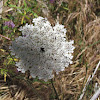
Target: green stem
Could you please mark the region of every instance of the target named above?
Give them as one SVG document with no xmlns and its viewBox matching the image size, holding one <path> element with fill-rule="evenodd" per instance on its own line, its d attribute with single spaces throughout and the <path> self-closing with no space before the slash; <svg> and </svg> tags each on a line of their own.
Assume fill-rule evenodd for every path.
<svg viewBox="0 0 100 100">
<path fill-rule="evenodd" d="M 53 80 L 51 78 L 51 83 L 53 88 L 56 95 L 56 99 L 59 100 L 61 100 L 59 98 L 56 90 L 53 83 Z"/>
</svg>

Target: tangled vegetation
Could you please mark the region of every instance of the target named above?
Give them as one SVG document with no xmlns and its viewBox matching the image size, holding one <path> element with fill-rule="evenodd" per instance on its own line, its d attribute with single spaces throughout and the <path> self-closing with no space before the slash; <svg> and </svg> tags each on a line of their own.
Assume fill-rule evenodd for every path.
<svg viewBox="0 0 100 100">
<path fill-rule="evenodd" d="M 31 24 L 32 20 L 37 17 L 41 16 L 48 19 L 52 26 L 56 25 L 57 20 L 59 23 L 64 25 L 67 30 L 66 36 L 68 37 L 68 40 L 74 40 L 74 44 L 75 48 L 73 55 L 74 56 L 73 60 L 73 64 L 68 67 L 57 75 L 54 72 L 54 77 L 53 79 L 55 88 L 58 96 L 60 100 L 90 100 L 94 94 L 100 87 L 100 67 L 97 66 L 99 63 L 100 59 L 100 0 L 46 0 L 3 0 L 3 5 L 1 0 L 0 1 L 0 54 L 0 100 L 57 100 L 57 98 L 52 87 L 52 85 L 50 81 L 44 82 L 43 80 L 39 80 L 38 77 L 37 77 L 33 79 L 30 74 L 27 70 L 24 75 L 23 73 L 17 71 L 15 64 L 15 61 L 18 61 L 18 59 L 11 55 L 10 51 L 9 50 L 9 45 L 10 47 L 12 41 L 17 37 L 21 35 L 21 33 L 19 30 L 20 26 L 24 26 L 27 23 Z M 93 76 L 92 80 L 88 81 L 89 77 Z M 82 99 L 80 96 L 83 94 Z M 96 71 L 95 75 L 93 73 Z M 85 87 L 85 91 L 83 91 L 84 89 Z M 96 69 L 98 67 L 97 71 Z M 87 85 L 85 84 L 88 83 Z"/>
</svg>

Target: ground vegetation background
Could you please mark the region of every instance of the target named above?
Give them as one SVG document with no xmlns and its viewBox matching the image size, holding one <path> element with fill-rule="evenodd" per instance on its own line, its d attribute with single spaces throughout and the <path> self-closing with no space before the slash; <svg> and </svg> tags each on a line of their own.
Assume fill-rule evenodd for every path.
<svg viewBox="0 0 100 100">
<path fill-rule="evenodd" d="M 56 21 L 59 21 L 59 23 L 64 25 L 67 30 L 66 37 L 67 35 L 67 40 L 74 40 L 74 44 L 75 48 L 73 56 L 74 56 L 73 60 L 73 64 L 64 70 L 66 71 L 61 72 L 53 78 L 54 84 L 60 100 L 78 100 L 86 83 L 89 76 L 92 75 L 97 65 L 100 60 L 100 0 L 3 0 L 3 4 L 2 8 L 3 10 L 1 14 L 0 25 L 0 100 L 57 100 L 53 89 L 50 81 L 46 82 L 37 78 L 33 79 L 29 74 L 27 71 L 24 75 L 16 70 L 15 62 L 13 62 L 18 60 L 16 58 L 11 56 L 9 49 L 9 45 L 11 45 L 11 41 L 12 41 L 17 37 L 21 35 L 21 32 L 18 30 L 20 26 L 24 26 L 27 23 L 31 24 L 33 18 L 40 16 L 45 17 L 49 20 L 53 27 L 54 24 L 55 26 Z M 96 88 L 100 88 L 100 67 L 99 67 L 94 76 L 87 86 L 83 97 L 82 100 L 88 100 L 92 97 L 95 92 Z M 15 26 L 13 28 L 3 24 L 8 21 L 12 21 L 13 22 Z"/>
</svg>

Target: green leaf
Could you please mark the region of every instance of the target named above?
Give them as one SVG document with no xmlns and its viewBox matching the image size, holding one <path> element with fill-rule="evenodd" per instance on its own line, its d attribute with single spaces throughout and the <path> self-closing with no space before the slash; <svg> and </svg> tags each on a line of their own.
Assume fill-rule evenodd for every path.
<svg viewBox="0 0 100 100">
<path fill-rule="evenodd" d="M 22 7 L 18 7 L 15 5 L 10 4 L 9 7 L 18 9 L 22 9 Z"/>
<path fill-rule="evenodd" d="M 62 8 L 68 11 L 69 9 L 65 7 Z"/>
<path fill-rule="evenodd" d="M 25 2 L 23 2 L 26 9 L 27 5 L 25 0 L 23 1 Z"/>
<path fill-rule="evenodd" d="M 9 19 L 5 18 L 1 18 L 5 21 L 9 21 Z"/>
<path fill-rule="evenodd" d="M 7 71 L 9 70 L 4 69 L 0 69 L 1 71 L 0 70 L 1 75 L 7 74 Z"/>
</svg>

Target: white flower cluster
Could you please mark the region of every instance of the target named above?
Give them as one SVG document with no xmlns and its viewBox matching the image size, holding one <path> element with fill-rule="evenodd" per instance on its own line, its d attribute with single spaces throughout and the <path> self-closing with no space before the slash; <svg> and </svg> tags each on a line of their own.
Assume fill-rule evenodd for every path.
<svg viewBox="0 0 100 100">
<path fill-rule="evenodd" d="M 65 67 L 68 67 L 69 64 L 72 64 L 72 58 L 73 58 L 72 54 L 75 47 L 71 45 L 75 42 L 73 40 L 68 42 L 67 40 L 66 42 L 66 30 L 62 24 L 61 26 L 58 22 L 53 28 L 50 23 L 47 19 L 42 17 L 37 17 L 39 18 L 34 18 L 33 20 L 34 26 L 33 24 L 29 25 L 27 24 L 19 29 L 22 31 L 22 36 L 20 36 L 13 41 L 12 42 L 12 46 L 10 46 L 11 53 L 12 55 L 16 55 L 16 57 L 20 58 L 20 61 L 18 62 L 16 62 L 17 69 L 23 73 L 25 73 L 25 71 L 29 70 L 32 77 L 34 78 L 37 76 L 40 78 L 38 79 L 43 79 L 46 81 L 49 79 L 53 78 L 53 76 L 52 72 L 54 71 L 58 74 L 59 72 L 64 70 Z"/>
</svg>

